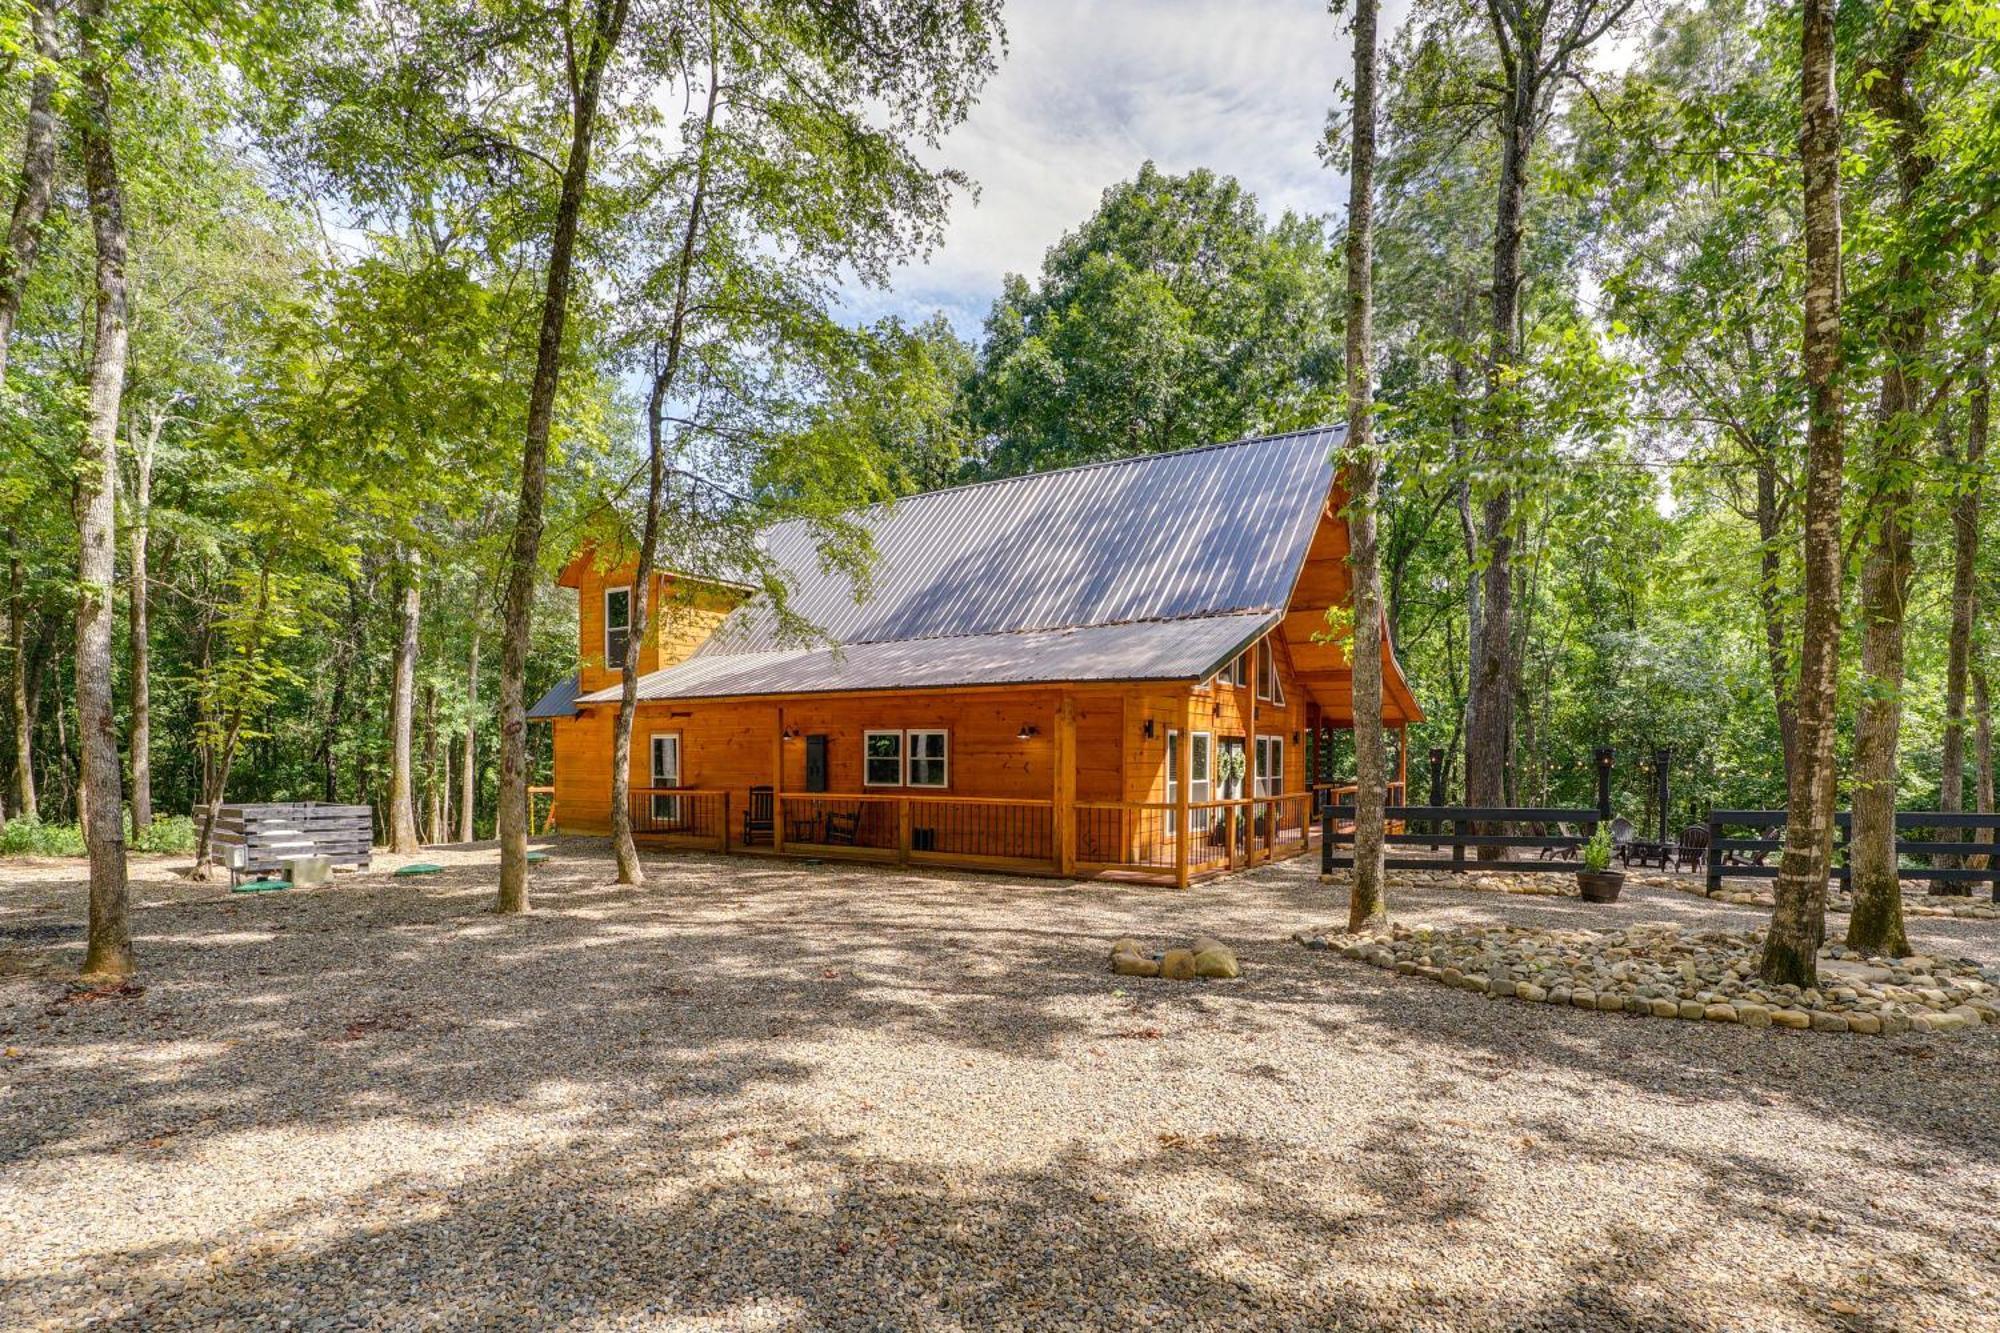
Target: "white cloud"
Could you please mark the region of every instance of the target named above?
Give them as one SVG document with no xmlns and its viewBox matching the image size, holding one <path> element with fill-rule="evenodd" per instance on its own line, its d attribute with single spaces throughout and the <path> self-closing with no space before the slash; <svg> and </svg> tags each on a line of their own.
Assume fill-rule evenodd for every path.
<svg viewBox="0 0 2000 1333">
<path fill-rule="evenodd" d="M 847 306 L 859 319 L 894 313 L 916 318 L 943 307 L 967 336 L 974 335 L 1006 272 L 1037 273 L 1047 248 L 1091 213 L 1105 188 L 1132 175 L 1148 157 L 1172 173 L 1204 166 L 1238 178 L 1267 212 L 1338 213 L 1345 205 L 1345 177 L 1321 164 L 1316 151 L 1336 88 L 1351 72 L 1351 36 L 1320 0 L 1247 0 L 1236 4 L 1178 0 L 1017 0 L 1006 7 L 1010 53 L 966 123 L 948 136 L 939 159 L 970 173 L 982 194 L 955 204 L 943 245 L 926 262 L 901 269 L 890 291 L 852 291 Z M 1406 6 L 1391 0 L 1382 19 L 1385 35 Z"/>
</svg>

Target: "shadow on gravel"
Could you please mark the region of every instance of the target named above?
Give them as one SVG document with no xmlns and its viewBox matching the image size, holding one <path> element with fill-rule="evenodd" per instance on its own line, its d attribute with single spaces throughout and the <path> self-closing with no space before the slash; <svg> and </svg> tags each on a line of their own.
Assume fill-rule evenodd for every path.
<svg viewBox="0 0 2000 1333">
<path fill-rule="evenodd" d="M 1633 1285 L 1722 1283 L 1727 1269 L 1676 1270 L 1691 1238 L 1678 1223 L 1618 1225 L 1512 1290 L 1407 1258 L 1496 1231 L 1482 1153 L 1544 1151 L 1552 1162 L 1678 1159 L 1701 1179 L 1703 1211 L 1751 1221 L 1770 1234 L 1817 1225 L 1808 1182 L 1743 1155 L 1688 1148 L 1660 1128 L 1624 1129 L 1620 1107 L 1635 1100 L 1739 1115 L 1752 1147 L 1760 1109 L 1783 1103 L 1809 1111 L 1830 1138 L 1906 1156 L 1913 1189 L 1942 1189 L 1955 1169 L 2000 1156 L 1994 1043 L 1980 1037 L 1900 1041 L 1798 1037 L 1490 1001 L 1292 945 L 1290 933 L 1337 917 L 1341 898 L 1295 863 L 1190 892 L 697 857 L 650 858 L 645 889 L 612 886 L 601 846 L 574 844 L 535 872 L 535 915 L 490 916 L 491 872 L 468 869 L 413 883 L 376 876 L 297 896 L 168 898 L 137 913 L 144 994 L 79 1002 L 49 980 L 0 981 L 0 1042 L 29 1050 L 3 1069 L 14 1125 L 0 1131 L 0 1167 L 114 1154 L 175 1167 L 224 1135 L 280 1127 L 333 1132 L 392 1117 L 448 1127 L 483 1110 L 533 1105 L 552 1085 L 585 1089 L 579 1135 L 452 1183 L 402 1179 L 264 1218 L 239 1245 L 128 1249 L 98 1262 L 130 1276 L 129 1324 L 252 1322 L 365 1309 L 381 1324 L 459 1327 L 668 1314 L 832 1328 L 1015 1322 L 1104 1327 L 1244 1319 L 1296 1326 L 1698 1328 L 1683 1315 L 1630 1304 Z M 741 1132 L 744 1107 L 823 1074 L 818 1053 L 866 1031 L 994 1073 L 1032 1090 L 1040 1065 L 1179 1024 L 1233 1036 L 1244 1087 L 1337 1109 L 1342 1093 L 1308 1066 L 1259 1054 L 1267 1033 L 1312 1040 L 1406 1074 L 1408 1115 L 1368 1126 L 1358 1151 L 1316 1158 L 1313 1143 L 1243 1134 L 1170 1143 L 1130 1161 L 1082 1154 L 1025 1166 L 996 1144 L 993 1169 L 949 1171 L 880 1156 L 797 1115 L 776 1132 Z M 1240 984 L 1126 983 L 1102 971 L 1107 942 L 1127 933 L 1164 945 L 1206 931 L 1236 942 L 1249 970 Z M 82 898 L 42 885 L 0 893 L 16 946 L 55 958 L 70 946 L 50 932 Z M 74 1324 L 95 1298 L 70 1273 L 18 1274 L 10 1298 Z M 1522 1143 L 1495 1145 L 1480 1100 L 1499 1084 L 1532 1089 L 1547 1115 L 1501 1125 Z M 1391 1302 L 1346 1278 L 1398 1247 L 1416 1280 Z M 1446 911 L 1566 919 L 1581 903 L 1504 898 Z M 1230 1200 L 1223 1214 L 1160 1222 L 1198 1183 Z M 1156 1049 L 1160 1075 L 1185 1060 L 1170 1044 Z M 952 914 L 953 895 L 975 895 L 980 911 Z M 1301 1192 L 1302 1170 L 1331 1189 Z"/>
</svg>

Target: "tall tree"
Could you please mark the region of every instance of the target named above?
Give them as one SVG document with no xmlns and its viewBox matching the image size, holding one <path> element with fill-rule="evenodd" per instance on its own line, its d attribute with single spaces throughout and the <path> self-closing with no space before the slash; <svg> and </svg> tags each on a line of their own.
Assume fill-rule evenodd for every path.
<svg viewBox="0 0 2000 1333">
<path fill-rule="evenodd" d="M 130 434 L 133 469 L 133 486 L 129 503 L 129 564 L 128 629 L 130 644 L 130 716 L 131 820 L 134 832 L 142 832 L 152 824 L 150 595 L 149 574 L 151 512 L 155 460 L 166 417 L 164 407 L 155 406 L 142 430 L 135 419 Z"/>
<path fill-rule="evenodd" d="M 53 195 L 57 144 L 56 69 L 60 53 L 56 33 L 55 0 L 33 0 L 29 7 L 34 67 L 23 139 L 22 164 L 4 247 L 0 249 L 0 385 L 5 383 L 9 349 L 30 273 L 38 253 L 42 228 Z"/>
<path fill-rule="evenodd" d="M 81 0 L 79 8 L 82 102 L 78 120 L 96 255 L 95 317 L 90 366 L 87 428 L 80 447 L 76 508 L 80 548 L 76 657 L 76 694 L 83 758 L 84 830 L 90 863 L 89 928 L 83 973 L 94 976 L 127 976 L 133 969 L 127 914 L 127 875 L 121 767 L 113 697 L 112 637 L 114 606 L 117 445 L 127 348 L 126 273 L 128 242 L 115 141 L 110 0 Z"/>
<path fill-rule="evenodd" d="M 1347 312 L 1346 333 L 1347 434 L 1344 473 L 1349 492 L 1348 508 L 1353 620 L 1350 655 L 1357 778 L 1353 878 L 1350 893 L 1349 931 L 1379 927 L 1388 919 L 1383 890 L 1385 817 L 1388 771 L 1382 711 L 1382 584 L 1377 531 L 1380 473 L 1373 423 L 1373 228 L 1376 143 L 1377 0 L 1354 0 L 1353 34 L 1354 68 L 1346 261 Z"/>
<path fill-rule="evenodd" d="M 1849 854 L 1853 903 L 1847 938 L 1851 948 L 1900 956 L 1909 952 L 1902 910 L 1895 823 L 1905 667 L 1905 624 L 1914 560 L 1911 525 L 1916 497 L 1914 463 L 1926 430 L 1924 361 L 1929 341 L 1934 288 L 1913 236 L 1906 233 L 1891 240 L 1897 254 L 1881 327 L 1883 362 L 1869 464 L 1877 480 L 1861 580 L 1863 688 L 1855 723 L 1852 833 Z M 1912 214 L 1937 164 L 1928 146 L 1927 112 L 1913 85 L 1936 31 L 1936 9 L 1920 6 L 1906 19 L 1892 21 L 1883 58 L 1863 71 L 1868 104 L 1889 123 L 1896 205 L 1904 215 Z"/>
<path fill-rule="evenodd" d="M 415 852 L 422 845 L 416 821 L 413 769 L 413 723 L 415 704 L 415 682 L 421 624 L 421 559 L 414 551 L 404 551 L 397 563 L 398 628 L 392 673 L 390 729 L 390 773 L 387 814 L 389 850 L 399 853 Z"/>
<path fill-rule="evenodd" d="M 971 393 L 975 425 L 993 441 L 985 472 L 1008 474 L 1211 443 L 1261 431 L 1317 425 L 1332 409 L 1340 356 L 1337 262 L 1317 220 L 1288 215 L 1268 224 L 1237 180 L 1202 169 L 1175 177 L 1146 162 L 1133 180 L 1108 188 L 1096 214 L 1050 249 L 1036 284 L 1009 274 L 986 320 L 986 341 Z"/>
<path fill-rule="evenodd" d="M 1504 805 L 1509 731 L 1518 679 L 1513 615 L 1515 518 L 1511 460 L 1517 452 L 1523 406 L 1516 388 L 1516 367 L 1521 351 L 1524 232 L 1533 152 L 1561 85 L 1575 74 L 1588 51 L 1624 16 L 1634 0 L 1486 0 L 1487 14 L 1499 61 L 1498 118 L 1500 161 L 1495 202 L 1491 294 L 1483 408 L 1486 481 L 1480 511 L 1479 542 L 1484 563 L 1477 641 L 1472 645 L 1466 738 L 1467 801 L 1471 806 Z"/>
<path fill-rule="evenodd" d="M 1949 507 L 1953 536 L 1953 573 L 1950 597 L 1951 619 L 1947 652 L 1944 729 L 1940 781 L 1942 811 L 1957 812 L 1964 810 L 1968 686 L 1972 668 L 1973 628 L 1977 616 L 1981 504 L 1987 440 L 1990 427 L 1990 401 L 1988 336 L 1992 325 L 1984 306 L 1986 292 L 1976 292 L 1967 373 L 1968 385 L 1964 451 L 1955 458 L 1954 493 Z M 1975 263 L 1975 273 L 1982 286 L 1991 279 L 1992 263 L 1983 253 Z M 1958 830 L 1949 830 L 1947 836 L 1958 841 Z"/>
<path fill-rule="evenodd" d="M 497 911 L 518 914 L 529 909 L 526 850 L 529 827 L 525 685 L 542 538 L 549 442 L 561 372 L 575 253 L 590 177 L 590 163 L 604 81 L 628 19 L 628 0 L 592 0 L 583 32 L 564 35 L 566 107 L 571 130 L 548 246 L 535 369 L 529 392 L 517 508 L 501 614 L 499 824 L 500 862 Z"/>
<path fill-rule="evenodd" d="M 1799 686 L 1795 694 L 1798 758 L 1770 925 L 1760 965 L 1760 976 L 1769 983 L 1809 986 L 1817 981 L 1817 953 L 1824 938 L 1826 887 L 1834 833 L 1836 725 L 1842 570 L 1841 507 L 1844 461 L 1842 428 L 1841 339 L 1843 291 L 1840 197 L 1840 120 L 1836 81 L 1834 0 L 1804 0 L 1801 41 L 1803 222 L 1806 259 L 1802 353 L 1808 397 L 1804 516 L 1804 587 Z"/>
</svg>

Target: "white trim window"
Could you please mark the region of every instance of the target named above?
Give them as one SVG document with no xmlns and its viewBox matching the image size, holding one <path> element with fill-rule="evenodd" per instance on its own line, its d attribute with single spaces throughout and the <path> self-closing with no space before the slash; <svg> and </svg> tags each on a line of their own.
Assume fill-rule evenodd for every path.
<svg viewBox="0 0 2000 1333">
<path fill-rule="evenodd" d="M 677 788 L 681 786 L 681 734 L 677 732 L 651 733 L 649 740 L 651 786 L 657 788 Z M 681 813 L 680 798 L 654 793 L 650 799 L 651 818 L 656 822 L 678 823 Z"/>
<path fill-rule="evenodd" d="M 1217 678 L 1237 687 L 1247 685 L 1249 677 L 1249 657 L 1254 651 L 1254 647 L 1246 650 L 1235 658 L 1219 673 Z"/>
<path fill-rule="evenodd" d="M 1191 805 L 1199 805 L 1214 800 L 1213 763 L 1213 733 L 1203 731 L 1190 733 L 1190 767 L 1192 779 L 1188 795 Z M 1168 730 L 1167 735 L 1167 761 L 1165 771 L 1165 802 L 1177 808 L 1179 793 L 1179 730 Z M 1190 816 L 1191 828 L 1197 833 L 1205 833 L 1215 813 L 1211 810 L 1192 810 Z M 1167 838 L 1177 837 L 1178 820 L 1176 816 L 1167 820 Z"/>
<path fill-rule="evenodd" d="M 604 590 L 604 636 L 605 666 L 609 671 L 623 668 L 632 622 L 632 587 L 628 586 L 608 587 Z"/>
<path fill-rule="evenodd" d="M 895 787 L 904 785 L 903 749 L 903 732 L 899 730 L 866 730 L 864 734 L 864 763 L 863 784 L 869 787 Z"/>
<path fill-rule="evenodd" d="M 949 733 L 942 729 L 913 729 L 906 732 L 907 786 L 945 789 L 949 784 Z"/>
<path fill-rule="evenodd" d="M 1257 697 L 1281 708 L 1285 705 L 1275 643 L 1267 639 L 1258 655 L 1257 670 Z"/>
<path fill-rule="evenodd" d="M 1279 796 L 1284 792 L 1284 740 L 1276 736 L 1258 736 L 1256 740 L 1256 760 L 1254 793 L 1259 796 Z"/>
</svg>

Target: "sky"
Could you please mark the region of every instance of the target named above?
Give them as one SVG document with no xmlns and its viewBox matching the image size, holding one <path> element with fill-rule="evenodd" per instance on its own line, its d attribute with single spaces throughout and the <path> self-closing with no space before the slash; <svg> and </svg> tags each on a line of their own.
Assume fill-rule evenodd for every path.
<svg viewBox="0 0 2000 1333">
<path fill-rule="evenodd" d="M 969 117 L 947 137 L 933 160 L 966 170 L 979 187 L 979 197 L 956 200 L 943 243 L 926 261 L 903 266 L 889 290 L 852 290 L 844 304 L 859 321 L 891 313 L 918 320 L 942 308 L 964 336 L 975 337 L 1006 272 L 1036 274 L 1046 249 L 1090 215 L 1107 186 L 1131 177 L 1148 158 L 1173 174 L 1204 166 L 1238 178 L 1272 218 L 1286 210 L 1331 215 L 1345 211 L 1345 173 L 1324 167 L 1317 154 L 1328 110 L 1351 73 L 1351 36 L 1320 0 L 1006 0 L 1008 53 Z M 1391 32 L 1408 8 L 1403 0 L 1383 4 L 1382 32 Z"/>
</svg>

